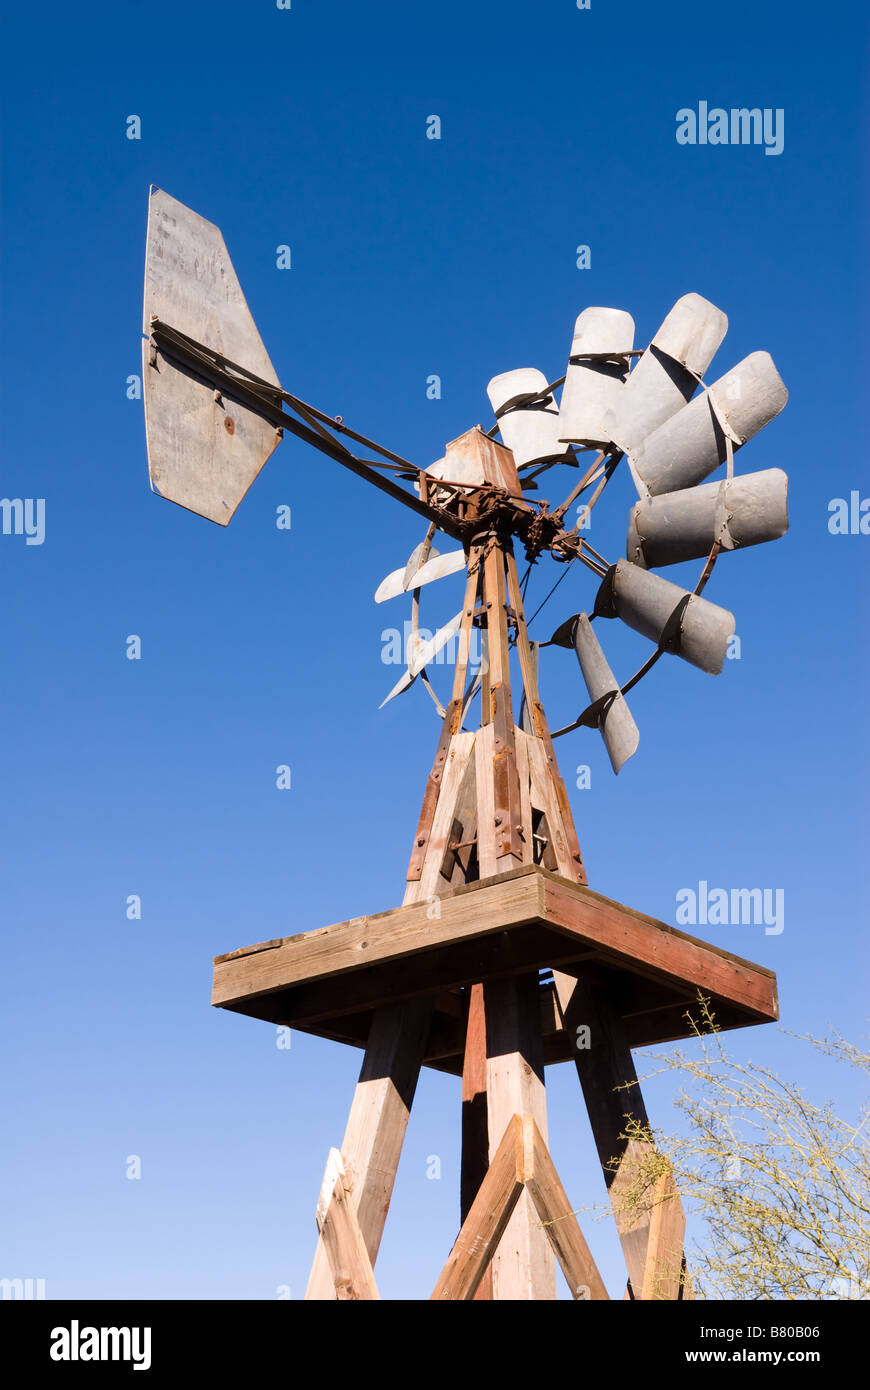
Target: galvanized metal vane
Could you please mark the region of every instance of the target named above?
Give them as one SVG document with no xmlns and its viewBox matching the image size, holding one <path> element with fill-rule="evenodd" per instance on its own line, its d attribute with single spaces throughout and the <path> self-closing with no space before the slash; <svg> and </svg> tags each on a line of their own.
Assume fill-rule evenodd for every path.
<svg viewBox="0 0 870 1390">
<path fill-rule="evenodd" d="M 242 364 L 254 375 L 280 390 L 280 383 L 253 320 L 219 229 L 161 190 L 151 190 L 147 235 L 143 333 L 143 388 L 150 481 L 154 492 L 219 524 L 226 525 L 281 438 L 274 425 L 239 401 L 205 385 L 192 369 L 182 370 L 149 340 L 154 319 L 164 323 L 226 358 Z"/>
</svg>

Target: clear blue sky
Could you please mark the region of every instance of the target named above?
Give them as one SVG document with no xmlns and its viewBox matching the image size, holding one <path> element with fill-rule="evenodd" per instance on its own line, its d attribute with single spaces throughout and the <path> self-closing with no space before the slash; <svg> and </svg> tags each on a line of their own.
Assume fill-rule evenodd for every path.
<svg viewBox="0 0 870 1390">
<path fill-rule="evenodd" d="M 48 1296 L 272 1298 L 280 1284 L 302 1297 L 313 1246 L 313 1210 L 328 1145 L 339 1144 L 361 1054 L 297 1034 L 282 1053 L 270 1026 L 209 1009 L 213 954 L 398 904 L 438 719 L 420 686 L 378 713 L 397 671 L 381 662 L 381 631 L 406 611 L 374 607 L 373 590 L 422 537 L 415 518 L 305 446 L 285 440 L 226 532 L 149 494 L 141 403 L 126 399 L 126 376 L 138 372 L 147 186 L 154 182 L 220 225 L 282 384 L 424 465 L 475 422 L 490 423 L 485 382 L 516 365 L 563 373 L 575 315 L 590 303 L 630 309 L 644 345 L 676 297 L 694 289 L 725 308 L 731 323 L 715 374 L 759 347 L 770 350 L 792 395 L 785 412 L 738 457 L 738 470 L 782 466 L 791 476 L 789 536 L 719 563 L 707 595 L 735 611 L 743 652 L 716 680 L 668 657 L 631 698 L 642 744 L 617 782 L 590 731 L 560 741 L 564 775 L 588 762 L 593 786 L 571 796 L 592 887 L 670 922 L 685 885 L 784 888 L 786 929 L 706 928 L 710 940 L 776 969 L 787 1028 L 865 1032 L 868 537 L 828 534 L 828 501 L 870 491 L 867 466 L 867 13 L 864 4 L 736 0 L 723 11 L 688 0 L 492 3 L 229 3 L 20 7 L 3 19 L 0 150 L 0 494 L 46 499 L 45 543 L 0 535 L 3 1116 L 0 1276 L 46 1278 Z M 426 1296 L 454 1238 L 458 1204 L 458 1082 L 423 1075 L 377 1272 L 386 1296 Z M 677 145 L 675 112 L 699 103 L 784 109 L 785 149 Z M 573 1069 L 548 1073 L 553 1156 L 575 1202 L 598 1200 L 602 1191 Z M 855 1109 L 859 1098 L 773 1027 L 734 1035 L 733 1046 Z M 585 695 L 571 653 L 548 652 L 541 683 L 554 725 L 579 713 Z M 632 495 L 620 478 L 596 515 L 593 544 L 617 557 Z M 592 600 L 592 576 L 572 572 L 537 624 L 537 637 Z M 609 628 L 604 636 L 619 674 L 630 673 L 646 646 Z M 624 1277 L 611 1231 L 586 1224 L 612 1288 Z M 433 626 L 457 610 L 455 580 L 429 591 L 423 615 Z M 648 1092 L 655 1122 L 672 1123 L 667 1086 Z M 544 566 L 530 589 L 533 608 L 557 574 Z M 293 791 L 274 788 L 280 763 L 292 765 Z M 276 246 L 292 245 L 293 270 L 276 269 Z M 142 637 L 142 661 L 125 659 L 127 635 Z M 125 899 L 142 895 L 142 921 L 127 921 Z M 292 531 L 276 530 L 275 509 L 292 506 Z M 425 399 L 429 374 L 442 376 L 442 400 Z M 429 114 L 443 121 L 440 143 L 424 138 Z M 577 244 L 591 246 L 592 269 L 575 268 Z M 442 1181 L 425 1178 L 430 1154 L 442 1156 Z M 142 1157 L 141 1181 L 124 1177 L 130 1154 Z M 142 140 L 125 138 L 129 114 L 141 116 Z"/>
</svg>

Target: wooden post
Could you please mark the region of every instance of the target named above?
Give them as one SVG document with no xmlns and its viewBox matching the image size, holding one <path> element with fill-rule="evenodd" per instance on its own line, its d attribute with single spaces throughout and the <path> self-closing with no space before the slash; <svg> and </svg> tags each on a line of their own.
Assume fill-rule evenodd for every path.
<svg viewBox="0 0 870 1390">
<path fill-rule="evenodd" d="M 336 1297 L 341 1300 L 373 1300 L 379 1297 L 372 1266 L 351 1197 L 351 1185 L 338 1150 L 330 1149 L 316 1214 L 317 1225 L 329 1264 Z"/>
<path fill-rule="evenodd" d="M 477 984 L 467 990 L 467 1027 L 462 1079 L 462 1109 L 460 1199 L 461 1222 L 465 1222 L 489 1167 L 489 1147 L 487 1101 L 486 1027 L 483 985 Z M 476 1300 L 491 1300 L 493 1296 L 492 1272 L 488 1264 L 474 1294 Z"/>
<path fill-rule="evenodd" d="M 547 1133 L 543 1054 L 540 1031 L 539 987 L 537 973 L 487 983 L 484 990 L 487 1058 L 487 1096 L 490 1157 L 494 1155 L 513 1115 L 532 1116 L 545 1142 Z M 556 1294 L 554 1255 L 528 1192 L 522 1192 L 493 1258 L 493 1295 L 496 1300 L 555 1300 Z"/>
<path fill-rule="evenodd" d="M 608 980 L 595 967 L 581 967 L 573 974 L 554 971 L 556 994 L 567 1036 L 587 1045 L 575 1048 L 575 1061 L 606 1185 L 610 1195 L 634 1299 L 678 1296 L 680 1259 L 675 1276 L 673 1246 L 678 1238 L 681 1244 L 685 1221 L 673 1183 L 652 1198 L 646 1210 L 625 1210 L 622 1197 L 653 1146 L 645 1141 L 621 1139 L 631 1118 L 647 1132 L 649 1123 L 630 1048 L 620 1018 L 609 1002 Z M 650 1251 L 651 1215 L 656 1205 L 662 1209 L 654 1216 L 654 1246 Z"/>
<path fill-rule="evenodd" d="M 375 1263 L 390 1200 L 411 1106 L 429 1032 L 432 1010 L 432 1000 L 414 1000 L 378 1009 L 373 1018 L 366 1052 L 350 1112 L 341 1152 L 344 1165 L 352 1186 L 352 1199 L 371 1264 Z M 311 1300 L 333 1299 L 336 1295 L 327 1253 L 320 1238 L 305 1297 Z"/>
</svg>

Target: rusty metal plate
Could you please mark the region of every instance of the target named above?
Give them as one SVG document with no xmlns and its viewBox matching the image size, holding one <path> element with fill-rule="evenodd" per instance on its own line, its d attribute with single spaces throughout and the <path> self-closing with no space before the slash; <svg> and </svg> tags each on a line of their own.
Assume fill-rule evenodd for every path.
<svg viewBox="0 0 870 1390">
<path fill-rule="evenodd" d="M 281 438 L 274 426 L 225 391 L 217 401 L 213 386 L 193 369 L 181 366 L 143 342 L 143 389 L 150 483 L 154 492 L 219 524 L 226 525 Z M 151 190 L 147 235 L 143 332 L 149 335 L 153 316 L 278 388 L 280 384 L 249 310 L 219 228 L 160 190 Z"/>
</svg>

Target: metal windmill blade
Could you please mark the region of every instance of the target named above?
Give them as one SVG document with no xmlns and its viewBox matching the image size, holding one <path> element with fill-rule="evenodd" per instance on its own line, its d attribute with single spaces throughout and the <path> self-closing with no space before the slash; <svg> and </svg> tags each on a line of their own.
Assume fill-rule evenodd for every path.
<svg viewBox="0 0 870 1390">
<path fill-rule="evenodd" d="M 378 707 L 382 708 L 394 698 L 408 689 L 416 678 L 458 632 L 461 624 L 463 614 L 461 609 L 449 622 L 435 632 L 431 638 L 415 644 L 415 650 L 409 654 L 409 662 L 406 671 Z"/>
<path fill-rule="evenodd" d="M 547 392 L 548 382 L 544 374 L 535 368 L 522 368 L 501 374 L 491 379 L 487 387 L 487 393 L 500 427 L 503 442 L 513 453 L 516 467 L 552 462 L 575 463 L 575 450 L 560 440 L 561 430 L 559 409 L 552 394 Z"/>
<path fill-rule="evenodd" d="M 574 646 L 592 704 L 592 713 L 604 741 L 614 773 L 618 774 L 625 763 L 637 750 L 639 743 L 639 731 L 617 682 L 609 666 L 587 615 L 581 612 L 578 616 L 574 630 Z"/>
<path fill-rule="evenodd" d="M 677 301 L 631 372 L 619 399 L 619 411 L 613 440 L 625 453 L 635 450 L 649 434 L 684 407 L 695 391 L 699 377 L 704 375 L 727 330 L 727 316 L 699 294 L 689 293 Z"/>
<path fill-rule="evenodd" d="M 611 442 L 617 429 L 622 394 L 629 370 L 628 354 L 633 350 L 635 325 L 632 316 L 623 310 L 590 306 L 576 318 L 570 357 L 560 402 L 561 440 L 601 448 Z"/>
<path fill-rule="evenodd" d="M 228 388 L 218 392 L 190 365 L 175 358 L 167 338 L 176 335 L 195 341 L 260 381 L 263 388 L 280 390 L 280 383 L 250 313 L 219 228 L 160 190 L 153 188 L 149 202 L 143 324 L 143 389 L 150 482 L 155 493 L 219 524 L 226 525 L 280 440 L 280 432 Z M 148 340 L 157 322 L 172 331 L 157 346 Z"/>
<path fill-rule="evenodd" d="M 661 645 L 668 651 L 711 674 L 718 674 L 722 668 L 728 645 L 736 627 L 734 614 L 626 560 L 619 560 L 608 572 L 596 596 L 594 611 L 596 616 L 621 619 L 631 628 Z"/>
<path fill-rule="evenodd" d="M 781 412 L 788 399 L 788 393 L 768 352 L 759 351 L 750 355 L 710 386 L 706 392 L 677 413 L 644 439 L 632 453 L 633 470 L 652 496 L 673 492 L 698 484 L 726 460 L 728 438 L 735 452 Z"/>
<path fill-rule="evenodd" d="M 425 540 L 415 548 L 405 566 L 398 568 L 386 576 L 377 589 L 374 598 L 375 603 L 381 603 L 408 591 L 417 585 L 413 582 L 433 557 L 441 558 L 440 552 Z"/>
<path fill-rule="evenodd" d="M 626 551 L 627 559 L 646 570 L 706 556 L 715 542 L 727 550 L 744 548 L 777 539 L 788 530 L 787 495 L 788 477 L 781 469 L 771 469 L 644 499 L 635 504 L 630 515 Z"/>
</svg>

